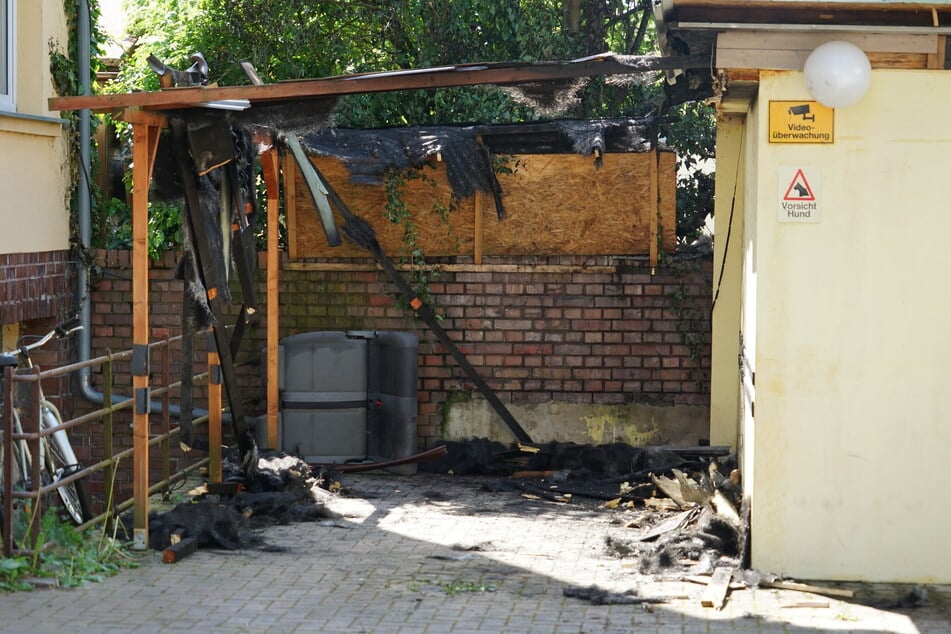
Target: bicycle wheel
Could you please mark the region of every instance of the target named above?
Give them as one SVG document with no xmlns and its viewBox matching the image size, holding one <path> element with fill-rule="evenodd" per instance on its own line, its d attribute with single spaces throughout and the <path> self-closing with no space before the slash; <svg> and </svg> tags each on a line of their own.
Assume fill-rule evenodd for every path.
<svg viewBox="0 0 951 634">
<path fill-rule="evenodd" d="M 59 487 L 57 491 L 69 516 L 76 525 L 82 524 L 88 516 L 88 504 L 85 489 L 81 479 L 69 484 Z M 54 436 L 47 439 L 44 443 L 44 450 L 46 454 L 47 470 L 53 482 L 60 480 L 82 469 L 81 464 L 67 464 L 62 451 Z"/>
</svg>

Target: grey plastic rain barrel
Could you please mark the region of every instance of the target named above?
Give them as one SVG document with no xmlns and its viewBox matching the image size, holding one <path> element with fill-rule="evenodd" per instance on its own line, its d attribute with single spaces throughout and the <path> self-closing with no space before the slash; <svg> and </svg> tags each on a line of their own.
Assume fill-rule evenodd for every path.
<svg viewBox="0 0 951 634">
<path fill-rule="evenodd" d="M 313 463 L 335 463 L 400 458 L 416 453 L 418 338 L 412 333 L 385 331 L 318 331 L 294 335 L 281 340 L 279 348 L 280 448 Z M 411 467 L 399 469 L 405 473 L 415 470 Z"/>
</svg>

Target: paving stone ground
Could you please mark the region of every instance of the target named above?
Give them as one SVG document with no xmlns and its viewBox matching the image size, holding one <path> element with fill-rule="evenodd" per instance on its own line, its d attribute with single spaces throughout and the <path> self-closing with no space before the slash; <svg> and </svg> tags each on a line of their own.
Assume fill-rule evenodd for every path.
<svg viewBox="0 0 951 634">
<path fill-rule="evenodd" d="M 845 601 L 803 593 L 766 589 L 732 591 L 722 611 L 700 606 L 703 587 L 683 582 L 663 582 L 639 577 L 633 562 L 608 556 L 605 536 L 630 537 L 614 512 L 582 504 L 563 505 L 482 490 L 483 480 L 426 475 L 410 476 L 350 475 L 343 481 L 349 495 L 333 502 L 343 520 L 272 527 L 262 535 L 279 552 L 203 550 L 176 564 L 162 564 L 160 554 L 142 553 L 140 567 L 77 589 L 58 589 L 0 595 L 0 632 L 39 634 L 57 632 L 128 632 L 146 634 L 166 632 L 296 632 L 408 634 L 427 633 L 517 633 L 534 634 L 652 632 L 660 634 L 739 632 L 842 632 L 951 633 L 951 586 L 927 586 L 927 604 L 916 609 L 888 610 L 871 608 L 856 600 Z M 597 606 L 563 595 L 564 587 L 594 585 L 614 591 L 636 590 L 642 596 L 675 598 L 648 609 L 640 605 Z M 859 598 L 894 598 L 908 591 L 906 587 L 853 584 Z M 819 601 L 828 607 L 789 607 Z"/>
</svg>

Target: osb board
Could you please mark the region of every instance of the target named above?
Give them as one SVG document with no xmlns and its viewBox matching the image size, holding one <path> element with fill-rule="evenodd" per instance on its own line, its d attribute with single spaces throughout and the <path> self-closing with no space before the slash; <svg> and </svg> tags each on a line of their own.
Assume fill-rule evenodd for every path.
<svg viewBox="0 0 951 634">
<path fill-rule="evenodd" d="M 413 219 L 419 230 L 419 245 L 428 256 L 471 254 L 473 249 L 473 197 L 461 201 L 455 210 L 448 214 L 448 224 L 432 209 L 435 203 L 448 206 L 452 197 L 444 168 L 438 163 L 435 169 L 423 168 L 425 179 L 408 179 L 403 189 L 403 201 L 406 207 L 413 212 Z M 315 157 L 312 161 L 350 210 L 373 226 L 377 238 L 384 252 L 392 256 L 403 255 L 403 227 L 386 220 L 383 215 L 386 197 L 383 185 L 354 184 L 349 181 L 349 173 L 341 161 L 327 157 Z M 318 257 L 367 257 L 367 252 L 345 239 L 340 247 L 329 247 L 311 197 L 302 176 L 292 160 L 283 165 L 293 165 L 294 183 L 284 191 L 293 190 L 293 204 L 288 205 L 288 226 L 293 229 L 289 234 L 291 258 Z M 335 213 L 339 228 L 344 220 Z M 459 250 L 454 249 L 458 238 Z"/>
<path fill-rule="evenodd" d="M 451 196 L 444 168 L 440 162 L 422 172 L 437 185 L 418 179 L 406 181 L 403 199 L 419 229 L 419 246 L 430 256 L 472 255 L 476 241 L 474 216 L 476 200 L 481 199 L 483 255 L 557 255 L 646 254 L 650 252 L 651 221 L 657 214 L 650 197 L 652 153 L 605 154 L 602 167 L 596 169 L 593 158 L 570 154 L 518 155 L 514 174 L 499 174 L 506 216 L 499 222 L 491 195 L 474 196 L 460 201 L 449 215 L 448 226 L 433 210 L 434 202 L 446 206 Z M 384 220 L 385 191 L 383 187 L 350 183 L 348 171 L 338 159 L 322 157 L 311 159 L 353 212 L 371 224 L 385 253 L 399 256 L 403 251 L 403 228 Z M 329 248 L 303 179 L 295 165 L 293 182 L 287 187 L 291 258 L 320 257 L 366 257 L 366 252 L 345 241 L 341 247 Z M 676 196 L 676 158 L 674 153 L 660 152 L 657 173 L 662 248 L 675 248 Z"/>
<path fill-rule="evenodd" d="M 485 218 L 484 250 L 487 255 L 546 255 L 647 254 L 650 250 L 650 224 L 658 214 L 650 198 L 652 153 L 604 154 L 601 169 L 596 168 L 593 159 L 573 154 L 520 155 L 518 168 L 513 175 L 500 175 L 507 215 L 502 221 Z M 675 245 L 676 185 L 676 156 L 669 152 L 661 152 L 659 156 L 657 175 L 662 242 L 663 249 L 673 249 Z M 486 196 L 486 206 L 492 200 Z"/>
</svg>

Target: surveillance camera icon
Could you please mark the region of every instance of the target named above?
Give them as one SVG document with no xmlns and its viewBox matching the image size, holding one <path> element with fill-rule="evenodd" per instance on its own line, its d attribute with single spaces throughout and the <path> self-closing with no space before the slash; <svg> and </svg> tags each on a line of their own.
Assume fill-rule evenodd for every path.
<svg viewBox="0 0 951 634">
<path fill-rule="evenodd" d="M 816 118 L 815 114 L 811 114 L 810 104 L 803 104 L 801 105 L 793 106 L 789 108 L 788 113 L 795 116 L 801 116 L 804 121 L 815 121 Z"/>
</svg>

